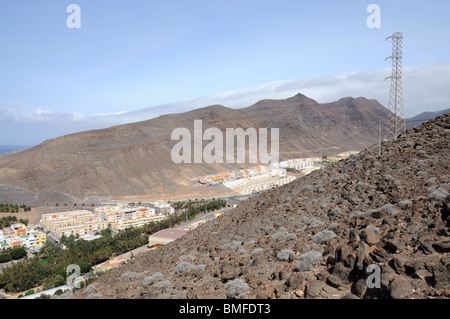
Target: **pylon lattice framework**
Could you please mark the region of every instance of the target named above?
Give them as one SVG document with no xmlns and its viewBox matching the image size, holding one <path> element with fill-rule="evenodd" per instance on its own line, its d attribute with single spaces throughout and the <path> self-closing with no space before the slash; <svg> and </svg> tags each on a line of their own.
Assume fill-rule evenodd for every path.
<svg viewBox="0 0 450 319">
<path fill-rule="evenodd" d="M 402 70 L 402 57 L 403 35 L 401 32 L 397 32 L 385 40 L 391 39 L 393 44 L 392 56 L 386 58 L 386 60 L 391 59 L 392 63 L 392 73 L 390 77 L 386 78 L 391 80 L 389 103 L 388 109 L 389 111 L 387 126 L 387 137 L 390 138 L 396 139 L 401 132 L 406 131 L 406 123 L 403 97 Z"/>
</svg>

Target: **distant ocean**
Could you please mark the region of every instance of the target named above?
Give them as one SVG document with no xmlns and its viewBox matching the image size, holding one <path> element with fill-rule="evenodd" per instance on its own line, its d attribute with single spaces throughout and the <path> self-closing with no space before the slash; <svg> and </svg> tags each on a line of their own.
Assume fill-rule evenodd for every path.
<svg viewBox="0 0 450 319">
<path fill-rule="evenodd" d="M 29 148 L 30 148 L 30 146 L 26 146 L 8 145 L 0 145 L 0 155 L 5 154 L 12 153 L 10 152 L 22 150 Z"/>
</svg>

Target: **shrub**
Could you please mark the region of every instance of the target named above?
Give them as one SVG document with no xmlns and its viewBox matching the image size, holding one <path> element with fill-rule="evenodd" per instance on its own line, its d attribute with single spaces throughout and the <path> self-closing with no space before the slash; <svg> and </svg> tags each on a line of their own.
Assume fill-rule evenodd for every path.
<svg viewBox="0 0 450 319">
<path fill-rule="evenodd" d="M 20 248 L 15 248 L 10 251 L 11 258 L 15 260 L 19 259 L 26 256 L 27 254 L 27 252 L 25 248 L 23 247 L 18 247 Z"/>
<path fill-rule="evenodd" d="M 277 260 L 280 261 L 289 261 L 289 256 L 292 252 L 293 254 L 293 250 L 289 249 L 284 249 L 286 250 L 281 250 L 277 255 Z"/>
<path fill-rule="evenodd" d="M 191 254 L 187 254 L 189 255 L 183 255 L 179 257 L 179 261 L 182 262 L 180 261 L 184 261 L 184 260 L 189 258 L 192 261 L 194 261 L 196 257 Z"/>
<path fill-rule="evenodd" d="M 363 215 L 364 215 L 364 213 L 360 211 L 356 211 L 354 212 L 349 216 L 352 217 L 359 217 Z"/>
<path fill-rule="evenodd" d="M 5 263 L 11 261 L 12 258 L 9 252 L 5 252 L 0 254 L 0 263 Z"/>
<path fill-rule="evenodd" d="M 369 225 L 365 228 L 370 230 L 377 234 L 381 233 L 380 232 L 380 229 L 378 227 L 371 225 Z"/>
<path fill-rule="evenodd" d="M 322 260 L 322 253 L 316 250 L 312 250 L 304 254 L 300 255 L 296 265 L 295 270 L 302 272 L 311 270 L 312 268 Z"/>
<path fill-rule="evenodd" d="M 394 216 L 398 213 L 397 212 L 393 206 L 392 204 L 388 204 L 380 208 L 380 211 L 384 212 L 390 215 L 390 216 Z"/>
<path fill-rule="evenodd" d="M 413 203 L 411 202 L 413 201 L 407 200 L 402 200 L 404 201 L 400 201 L 398 204 L 398 206 L 400 206 L 402 208 L 407 206 Z"/>
<path fill-rule="evenodd" d="M 295 240 L 297 238 L 296 234 L 292 233 L 290 233 L 285 236 L 285 240 L 289 241 L 291 240 Z"/>
<path fill-rule="evenodd" d="M 439 187 L 439 188 L 429 193 L 429 198 L 432 200 L 439 202 L 441 202 L 445 200 L 448 195 L 449 197 L 449 192 L 443 188 L 441 187 Z"/>
<path fill-rule="evenodd" d="M 144 273 L 139 273 L 128 271 L 124 272 L 120 277 L 122 279 L 135 279 L 140 278 L 143 274 Z"/>
<path fill-rule="evenodd" d="M 338 216 L 342 214 L 342 212 L 340 208 L 338 207 L 334 208 L 332 211 L 331 209 L 330 215 L 333 216 Z"/>
<path fill-rule="evenodd" d="M 36 293 L 35 292 L 34 290 L 30 290 L 26 292 L 25 295 L 26 296 L 28 296 Z"/>
<path fill-rule="evenodd" d="M 320 220 L 316 218 L 311 218 L 309 222 L 310 227 L 314 228 L 322 226 L 324 223 Z"/>
<path fill-rule="evenodd" d="M 333 223 L 329 225 L 328 229 L 337 229 L 339 227 L 339 223 Z"/>
<path fill-rule="evenodd" d="M 252 250 L 251 255 L 256 254 L 262 253 L 263 251 L 263 249 L 261 248 L 256 248 Z"/>
<path fill-rule="evenodd" d="M 162 281 L 159 285 L 158 288 L 159 290 L 163 290 L 169 287 L 170 285 L 170 281 L 168 280 L 164 280 L 166 281 Z"/>
<path fill-rule="evenodd" d="M 144 286 L 148 286 L 152 284 L 157 281 L 161 281 L 163 278 L 164 277 L 162 273 L 161 272 L 157 272 L 152 275 L 153 276 L 148 276 L 143 279 L 142 281 L 142 285 Z"/>
<path fill-rule="evenodd" d="M 246 249 L 242 247 L 243 248 L 239 248 L 236 252 L 238 254 L 247 254 L 247 250 Z"/>
<path fill-rule="evenodd" d="M 242 242 L 240 241 L 232 241 L 230 245 L 231 248 L 235 249 L 241 246 L 242 244 Z"/>
<path fill-rule="evenodd" d="M 188 262 L 185 261 L 179 262 L 175 268 L 175 274 L 179 274 L 188 272 L 192 270 L 196 269 L 196 266 Z"/>
<path fill-rule="evenodd" d="M 206 266 L 202 264 L 201 264 L 197 266 L 196 271 L 199 272 L 204 272 L 206 268 Z"/>
<path fill-rule="evenodd" d="M 225 288 L 228 292 L 227 293 L 228 298 L 235 299 L 241 299 L 245 298 L 246 295 L 249 288 L 249 286 L 241 279 L 235 279 L 231 281 L 230 281 L 225 284 Z"/>
<path fill-rule="evenodd" d="M 333 231 L 329 230 L 324 230 L 320 232 L 313 236 L 313 241 L 320 244 L 324 243 L 329 240 L 335 237 L 336 237 L 336 235 Z"/>
<path fill-rule="evenodd" d="M 276 233 L 272 236 L 272 240 L 275 240 L 283 238 L 288 234 L 287 230 L 283 227 L 281 227 L 277 233 Z"/>
</svg>

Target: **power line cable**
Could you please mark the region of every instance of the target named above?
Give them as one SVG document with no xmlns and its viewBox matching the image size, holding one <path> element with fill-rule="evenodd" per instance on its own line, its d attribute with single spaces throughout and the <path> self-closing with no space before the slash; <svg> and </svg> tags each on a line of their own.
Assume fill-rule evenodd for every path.
<svg viewBox="0 0 450 319">
<path fill-rule="evenodd" d="M 447 45 L 449 45 L 450 44 L 450 40 L 449 42 L 447 42 L 439 44 L 429 47 L 413 51 L 409 52 L 403 54 L 404 56 L 413 54 L 428 50 L 440 47 Z"/>
<path fill-rule="evenodd" d="M 427 26 L 413 30 L 409 31 L 403 34 L 406 36 L 417 33 L 423 31 L 435 28 L 443 25 L 448 24 L 450 23 L 450 20 L 436 24 L 432 24 L 434 25 Z"/>
</svg>

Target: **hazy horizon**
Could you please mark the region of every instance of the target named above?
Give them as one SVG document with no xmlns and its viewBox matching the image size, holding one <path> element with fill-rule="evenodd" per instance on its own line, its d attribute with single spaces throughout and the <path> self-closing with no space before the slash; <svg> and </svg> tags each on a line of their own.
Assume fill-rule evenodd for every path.
<svg viewBox="0 0 450 319">
<path fill-rule="evenodd" d="M 236 1 L 187 1 L 153 2 L 139 0 L 128 2 L 75 0 L 80 9 L 80 28 L 69 28 L 67 22 L 71 14 L 67 12 L 68 3 L 43 0 L 38 2 L 4 1 L 0 2 L 0 35 L 7 50 L 0 51 L 0 145 L 35 145 L 47 139 L 85 130 L 98 129 L 155 117 L 166 113 L 179 113 L 213 104 L 220 104 L 234 108 L 246 107 L 263 98 L 283 99 L 300 92 L 322 103 L 348 96 L 376 99 L 386 107 L 389 95 L 389 82 L 384 80 L 390 73 L 390 62 L 384 59 L 392 53 L 391 43 L 384 40 L 394 32 L 404 32 L 403 56 L 405 109 L 407 118 L 423 112 L 441 110 L 450 107 L 450 62 L 448 54 L 450 22 L 448 18 L 450 2 L 442 0 L 427 2 L 409 0 L 408 4 L 383 0 L 376 2 L 380 9 L 380 28 L 369 28 L 367 22 L 371 14 L 367 9 L 372 2 L 349 0 L 344 3 L 329 0 L 318 2 L 284 0 L 275 2 L 266 0 Z"/>
</svg>

